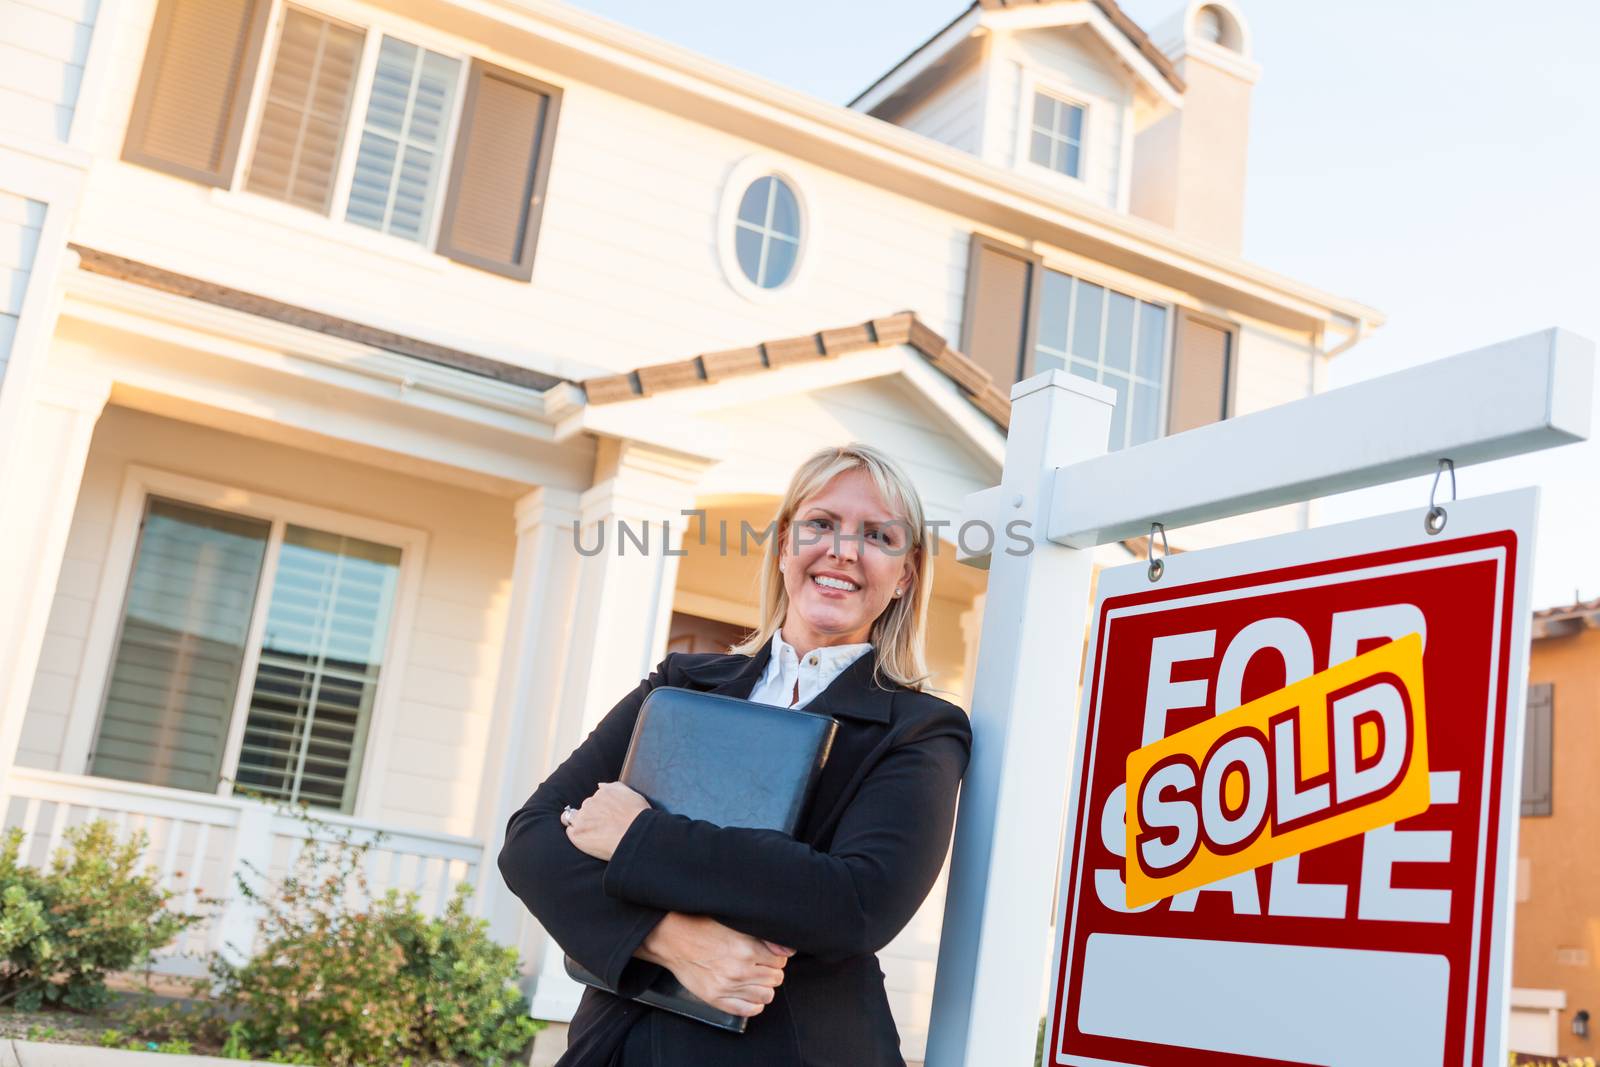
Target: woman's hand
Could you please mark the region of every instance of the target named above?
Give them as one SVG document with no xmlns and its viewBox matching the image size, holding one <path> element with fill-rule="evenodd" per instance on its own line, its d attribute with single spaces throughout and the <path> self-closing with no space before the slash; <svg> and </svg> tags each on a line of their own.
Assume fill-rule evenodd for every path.
<svg viewBox="0 0 1600 1067">
<path fill-rule="evenodd" d="M 742 1017 L 755 1017 L 774 999 L 774 990 L 783 982 L 785 964 L 794 950 L 739 933 L 709 918 L 669 912 L 647 937 L 635 955 L 668 968 L 685 988 L 715 1008 Z"/>
<path fill-rule="evenodd" d="M 639 814 L 649 809 L 649 805 L 643 796 L 619 782 L 605 782 L 577 809 L 567 808 L 561 817 L 570 841 L 581 851 L 600 860 L 609 862 L 623 836 Z"/>
</svg>

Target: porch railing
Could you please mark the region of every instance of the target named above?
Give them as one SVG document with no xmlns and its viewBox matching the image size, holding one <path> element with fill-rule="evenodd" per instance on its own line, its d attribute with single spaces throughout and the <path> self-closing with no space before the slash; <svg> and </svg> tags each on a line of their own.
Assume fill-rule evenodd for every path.
<svg viewBox="0 0 1600 1067">
<path fill-rule="evenodd" d="M 97 819 L 109 820 L 122 840 L 142 830 L 147 835 L 143 861 L 157 870 L 162 884 L 175 892 L 171 907 L 208 916 L 158 956 L 157 969 L 170 974 L 197 973 L 206 954 L 222 951 L 249 953 L 254 947 L 259 912 L 238 891 L 235 875 L 264 870 L 273 881 L 290 870 L 316 831 L 304 821 L 257 801 L 28 768 L 14 768 L 8 782 L 0 783 L 0 796 L 5 796 L 4 827 L 23 830 L 22 859 L 42 868 L 62 845 L 67 829 Z M 375 896 L 391 888 L 418 893 L 418 908 L 428 915 L 440 915 L 460 882 L 478 886 L 484 847 L 481 841 L 460 836 L 384 825 L 337 814 L 313 812 L 318 821 L 358 842 L 374 842 L 366 857 L 366 873 Z M 223 902 L 207 906 L 204 899 Z"/>
</svg>

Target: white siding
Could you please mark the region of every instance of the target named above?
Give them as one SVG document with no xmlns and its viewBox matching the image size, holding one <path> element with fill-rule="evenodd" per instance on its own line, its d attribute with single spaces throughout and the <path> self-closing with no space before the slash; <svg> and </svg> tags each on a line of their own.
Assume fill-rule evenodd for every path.
<svg viewBox="0 0 1600 1067">
<path fill-rule="evenodd" d="M 1016 33 L 996 55 L 995 84 L 988 118 L 995 124 L 991 161 L 1043 180 L 1055 181 L 1105 207 L 1117 209 L 1122 173 L 1125 116 L 1134 103 L 1131 84 L 1107 49 L 1085 28 L 1052 28 Z M 1035 88 L 1063 95 L 1086 106 L 1081 183 L 1061 177 L 1028 162 L 1026 128 L 1031 118 Z"/>
<path fill-rule="evenodd" d="M 45 141 L 66 141 L 100 0 L 0 0 L 0 25 L 5 29 L 0 38 L 0 129 Z"/>
<path fill-rule="evenodd" d="M 510 501 L 115 407 L 101 417 L 82 485 L 19 748 L 20 764 L 77 773 L 84 768 L 60 766 L 63 742 L 82 667 L 84 644 L 106 566 L 112 527 L 127 465 L 135 463 L 424 530 L 429 540 L 406 662 L 385 666 L 401 687 L 392 720 L 372 722 L 372 734 L 388 736 L 387 766 L 371 814 L 376 819 L 434 831 L 471 835 L 484 763 L 514 550 L 514 526 Z"/>
<path fill-rule="evenodd" d="M 29 277 L 38 245 L 46 208 L 42 203 L 0 190 L 0 381 L 4 378 Z"/>
<path fill-rule="evenodd" d="M 941 142 L 974 154 L 981 154 L 983 105 L 983 64 L 973 62 L 943 82 L 909 113 L 895 118 L 896 124 Z"/>
</svg>

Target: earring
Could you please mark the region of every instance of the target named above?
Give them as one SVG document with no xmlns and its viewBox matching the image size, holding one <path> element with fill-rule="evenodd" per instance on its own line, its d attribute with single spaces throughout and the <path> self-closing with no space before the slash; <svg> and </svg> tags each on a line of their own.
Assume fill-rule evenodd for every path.
<svg viewBox="0 0 1600 1067">
<path fill-rule="evenodd" d="M 898 598 L 903 595 L 904 589 L 902 588 L 897 588 L 894 592 L 893 596 Z"/>
<path fill-rule="evenodd" d="M 785 566 L 784 562 L 780 560 L 778 567 L 780 572 L 785 572 Z"/>
</svg>

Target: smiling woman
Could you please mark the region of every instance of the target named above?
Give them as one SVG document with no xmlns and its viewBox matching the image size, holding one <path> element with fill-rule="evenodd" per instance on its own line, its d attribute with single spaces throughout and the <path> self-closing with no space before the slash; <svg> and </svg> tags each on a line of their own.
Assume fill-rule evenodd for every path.
<svg viewBox="0 0 1600 1067">
<path fill-rule="evenodd" d="M 922 507 L 915 487 L 882 452 L 856 445 L 821 450 L 797 469 L 780 507 L 761 569 L 761 624 L 751 638 L 726 654 L 672 654 L 614 710 L 511 819 L 499 864 L 507 882 L 566 952 L 620 995 L 589 988 L 571 1024 L 569 1048 L 559 1067 L 732 1067 L 736 1065 L 885 1067 L 904 1064 L 877 954 L 913 917 L 938 875 L 949 842 L 957 790 L 970 753 L 971 729 L 961 709 L 925 691 L 924 630 L 932 575 Z M 653 810 L 646 799 L 616 782 L 640 706 L 658 686 L 677 686 L 834 716 L 839 724 L 832 749 L 796 836 L 713 824 Z M 716 1029 L 631 1001 L 662 969 L 713 1006 L 750 1019 L 743 1035 Z"/>
</svg>

